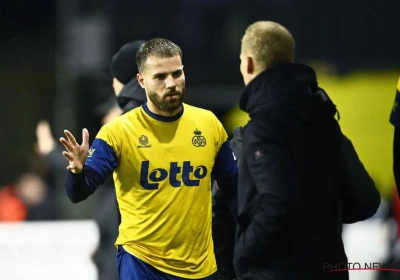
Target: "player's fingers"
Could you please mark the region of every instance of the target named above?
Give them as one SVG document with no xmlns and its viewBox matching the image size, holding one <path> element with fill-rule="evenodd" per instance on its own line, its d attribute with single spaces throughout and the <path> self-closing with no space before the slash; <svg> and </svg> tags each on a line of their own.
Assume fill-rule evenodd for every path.
<svg viewBox="0 0 400 280">
<path fill-rule="evenodd" d="M 65 151 L 64 150 L 63 154 L 66 159 L 70 161 L 73 161 L 73 155 L 72 154 Z"/>
<path fill-rule="evenodd" d="M 84 146 L 88 146 L 89 144 L 89 133 L 87 129 L 85 127 L 82 131 L 82 138 L 83 140 L 82 145 Z"/>
<path fill-rule="evenodd" d="M 64 138 L 62 137 L 61 136 L 60 141 L 68 151 L 68 152 L 72 152 L 73 151 L 73 147 L 70 142 L 67 142 L 69 141 Z"/>
<path fill-rule="evenodd" d="M 75 138 L 68 130 L 64 130 L 65 135 L 67 136 L 68 140 L 73 146 L 77 146 L 78 145 Z"/>
<path fill-rule="evenodd" d="M 67 170 L 69 170 L 75 173 L 74 170 L 76 170 L 76 165 L 73 163 L 71 163 L 71 164 L 67 166 Z"/>
</svg>

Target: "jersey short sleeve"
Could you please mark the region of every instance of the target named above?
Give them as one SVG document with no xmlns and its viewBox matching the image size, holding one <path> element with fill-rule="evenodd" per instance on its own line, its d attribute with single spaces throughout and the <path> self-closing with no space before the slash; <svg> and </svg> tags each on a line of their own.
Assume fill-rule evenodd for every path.
<svg viewBox="0 0 400 280">
<path fill-rule="evenodd" d="M 108 175 L 112 173 L 118 165 L 118 161 L 120 152 L 120 146 L 114 134 L 110 128 L 106 126 L 103 126 L 98 133 L 92 144 L 91 144 L 85 164 L 87 166 L 95 170 L 105 179 Z"/>
<path fill-rule="evenodd" d="M 237 173 L 237 167 L 234 158 L 233 153 L 229 145 L 228 136 L 223 126 L 219 120 L 214 116 L 216 128 L 217 136 L 216 142 L 217 146 L 217 152 L 215 160 L 215 164 L 212 172 L 213 176 L 217 181 L 220 186 L 220 181 L 233 175 Z"/>
</svg>

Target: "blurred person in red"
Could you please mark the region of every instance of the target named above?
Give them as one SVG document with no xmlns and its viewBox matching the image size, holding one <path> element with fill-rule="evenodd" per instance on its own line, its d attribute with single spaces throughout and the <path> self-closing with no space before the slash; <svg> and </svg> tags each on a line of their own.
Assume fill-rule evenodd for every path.
<svg viewBox="0 0 400 280">
<path fill-rule="evenodd" d="M 15 184 L 5 186 L 0 189 L 0 221 L 23 221 L 46 220 L 53 220 L 58 218 L 58 213 L 54 201 L 50 195 L 50 191 L 51 191 L 41 176 L 33 172 L 27 172 L 20 176 L 17 180 Z"/>
<path fill-rule="evenodd" d="M 22 175 L 17 181 L 15 185 L 16 194 L 21 200 L 27 208 L 27 215 L 26 220 L 32 221 L 35 220 L 55 220 L 59 218 L 59 214 L 54 200 L 51 195 L 51 191 L 48 186 L 42 178 L 37 174 L 33 172 L 29 172 Z"/>
<path fill-rule="evenodd" d="M 28 212 L 27 208 L 18 196 L 15 189 L 15 185 L 7 185 L 3 186 L 0 186 L 0 222 L 19 222 L 27 220 L 27 212 Z"/>
</svg>

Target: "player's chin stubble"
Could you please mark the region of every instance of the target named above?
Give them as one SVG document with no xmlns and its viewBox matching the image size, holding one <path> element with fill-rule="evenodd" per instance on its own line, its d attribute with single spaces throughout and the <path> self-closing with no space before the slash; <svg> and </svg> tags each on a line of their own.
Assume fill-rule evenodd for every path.
<svg viewBox="0 0 400 280">
<path fill-rule="evenodd" d="M 148 90 L 148 96 L 150 100 L 156 107 L 162 111 L 170 113 L 174 112 L 181 107 L 182 104 L 184 99 L 185 95 L 186 88 L 184 86 L 181 92 L 176 91 L 174 92 L 169 92 L 164 95 L 161 97 L 156 93 Z M 178 94 L 180 98 L 172 99 L 168 99 L 167 96 L 172 95 L 174 94 Z"/>
</svg>

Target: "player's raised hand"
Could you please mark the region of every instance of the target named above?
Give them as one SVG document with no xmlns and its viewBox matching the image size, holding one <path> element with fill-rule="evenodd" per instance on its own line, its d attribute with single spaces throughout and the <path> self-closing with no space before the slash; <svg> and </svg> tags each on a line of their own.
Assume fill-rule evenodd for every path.
<svg viewBox="0 0 400 280">
<path fill-rule="evenodd" d="M 63 154 L 69 162 L 67 169 L 72 171 L 74 173 L 78 174 L 82 171 L 85 161 L 87 157 L 89 146 L 89 133 L 87 129 L 83 129 L 82 134 L 82 138 L 83 140 L 81 146 L 77 143 L 75 138 L 68 130 L 64 130 L 65 136 L 68 138 L 66 139 L 61 136 L 60 141 L 64 146 L 68 150 L 63 152 Z"/>
</svg>

